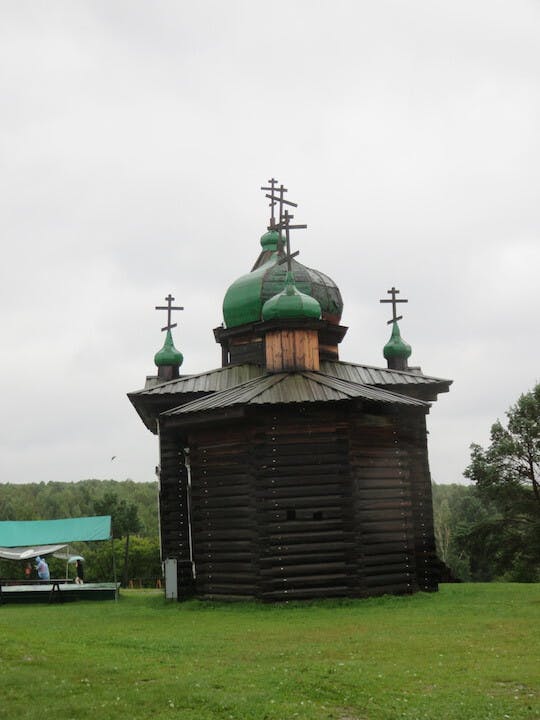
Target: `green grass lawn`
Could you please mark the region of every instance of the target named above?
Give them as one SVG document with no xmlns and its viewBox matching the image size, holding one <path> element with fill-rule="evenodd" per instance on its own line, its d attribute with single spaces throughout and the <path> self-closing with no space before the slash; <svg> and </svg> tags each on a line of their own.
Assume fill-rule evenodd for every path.
<svg viewBox="0 0 540 720">
<path fill-rule="evenodd" d="M 540 585 L 512 584 L 442 585 L 440 593 L 353 601 L 279 605 L 166 602 L 160 592 L 124 591 L 119 602 L 77 602 L 60 605 L 0 605 L 0 718 L 110 719 L 181 718 L 188 720 L 264 720 L 323 719 L 345 720 L 420 719 L 501 720 L 540 717 Z"/>
</svg>

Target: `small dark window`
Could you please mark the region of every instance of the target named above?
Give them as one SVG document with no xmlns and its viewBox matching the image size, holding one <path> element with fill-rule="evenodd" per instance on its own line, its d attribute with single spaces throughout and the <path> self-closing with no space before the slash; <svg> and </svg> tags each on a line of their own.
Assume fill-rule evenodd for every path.
<svg viewBox="0 0 540 720">
<path fill-rule="evenodd" d="M 296 518 L 296 510 L 294 509 L 288 509 L 287 512 L 287 520 L 295 520 Z"/>
<path fill-rule="evenodd" d="M 323 512 L 321 511 L 316 511 L 314 512 L 313 513 L 313 520 L 322 520 L 323 518 Z"/>
</svg>

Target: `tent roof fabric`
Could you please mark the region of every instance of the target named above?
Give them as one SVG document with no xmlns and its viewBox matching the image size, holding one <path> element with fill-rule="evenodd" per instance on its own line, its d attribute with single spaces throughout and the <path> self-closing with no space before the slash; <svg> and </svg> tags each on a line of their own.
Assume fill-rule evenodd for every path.
<svg viewBox="0 0 540 720">
<path fill-rule="evenodd" d="M 66 547 L 66 544 L 55 545 L 35 545 L 31 547 L 16 547 L 10 548 L 0 547 L 0 559 L 17 560 L 31 560 L 38 556 L 44 556 L 58 551 Z"/>
<path fill-rule="evenodd" d="M 49 545 L 67 543 L 75 541 L 94 541 L 110 539 L 111 535 L 111 516 L 97 516 L 93 517 L 72 518 L 52 520 L 24 521 L 0 521 L 0 548 L 28 547 L 38 545 Z"/>
</svg>

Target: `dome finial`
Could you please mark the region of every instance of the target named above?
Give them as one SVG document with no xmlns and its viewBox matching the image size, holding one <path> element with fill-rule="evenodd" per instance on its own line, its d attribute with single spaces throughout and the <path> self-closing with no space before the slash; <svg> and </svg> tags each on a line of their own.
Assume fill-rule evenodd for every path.
<svg viewBox="0 0 540 720">
<path fill-rule="evenodd" d="M 393 321 L 391 336 L 389 340 L 384 347 L 383 354 L 388 363 L 388 368 L 404 370 L 407 369 L 407 361 L 412 352 L 411 346 L 402 339 L 397 321 Z"/>
<path fill-rule="evenodd" d="M 175 348 L 170 329 L 168 329 L 163 347 L 154 355 L 154 363 L 159 369 L 167 367 L 179 368 L 183 362 L 183 354 Z"/>
<path fill-rule="evenodd" d="M 396 299 L 399 292 L 394 286 L 386 292 L 391 295 L 390 299 L 381 299 L 380 303 L 392 303 L 392 319 L 388 320 L 386 324 L 392 324 L 392 328 L 391 337 L 384 347 L 383 354 L 390 369 L 406 370 L 408 366 L 407 361 L 412 352 L 411 346 L 404 341 L 401 337 L 398 322 L 403 316 L 397 314 L 396 308 L 398 303 L 408 303 L 407 299 Z"/>
<path fill-rule="evenodd" d="M 163 347 L 154 355 L 154 362 L 158 369 L 158 377 L 164 380 L 169 380 L 178 377 L 178 370 L 183 361 L 183 354 L 175 348 L 172 336 L 171 329 L 177 326 L 177 323 L 171 323 L 171 317 L 172 311 L 180 311 L 185 309 L 179 306 L 172 306 L 175 299 L 170 293 L 165 299 L 168 305 L 162 306 L 155 306 L 156 310 L 167 310 L 167 324 L 161 330 L 166 332 L 166 337 Z"/>
</svg>

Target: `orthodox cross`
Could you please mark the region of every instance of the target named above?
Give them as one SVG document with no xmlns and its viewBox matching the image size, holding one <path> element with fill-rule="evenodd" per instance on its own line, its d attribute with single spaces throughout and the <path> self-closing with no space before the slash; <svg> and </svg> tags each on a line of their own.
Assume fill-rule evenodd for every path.
<svg viewBox="0 0 540 720">
<path fill-rule="evenodd" d="M 275 187 L 277 183 L 277 179 L 271 178 L 268 182 L 271 187 L 261 187 L 261 190 L 266 191 L 270 191 L 270 195 L 266 194 L 266 197 L 271 199 L 270 206 L 271 210 L 270 227 L 269 229 L 271 230 L 275 228 L 275 213 L 274 208 L 277 202 L 275 194 Z"/>
<path fill-rule="evenodd" d="M 287 200 L 285 200 L 284 195 L 288 190 L 282 184 L 278 187 L 276 187 L 277 180 L 273 178 L 269 181 L 270 187 L 261 187 L 261 190 L 270 191 L 270 194 L 266 194 L 265 196 L 270 199 L 271 215 L 270 224 L 268 228 L 271 231 L 276 229 L 277 225 L 275 221 L 275 213 L 274 208 L 277 203 L 279 206 L 279 211 L 278 215 L 280 224 L 283 214 L 283 205 L 287 205 L 293 207 L 297 207 L 297 204 Z"/>
<path fill-rule="evenodd" d="M 295 217 L 289 214 L 288 210 L 286 208 L 279 224 L 280 231 L 285 230 L 285 236 L 286 248 L 285 255 L 277 262 L 280 264 L 287 263 L 287 270 L 292 273 L 292 259 L 299 254 L 299 250 L 291 254 L 290 243 L 290 230 L 297 229 L 306 229 L 307 225 L 304 224 L 300 225 L 291 225 L 289 221 Z"/>
<path fill-rule="evenodd" d="M 156 306 L 155 309 L 158 310 L 167 310 L 167 325 L 161 329 L 162 331 L 169 330 L 177 326 L 177 323 L 171 323 L 171 315 L 172 311 L 179 310 L 184 310 L 184 308 L 179 306 L 173 306 L 172 304 L 175 299 L 170 293 L 165 299 L 167 306 Z"/>
<path fill-rule="evenodd" d="M 409 301 L 406 299 L 397 299 L 396 296 L 400 291 L 393 287 L 386 292 L 391 295 L 391 299 L 381 299 L 379 303 L 392 303 L 392 308 L 393 316 L 391 320 L 387 321 L 387 325 L 397 321 L 402 319 L 403 316 L 396 316 L 396 307 L 397 303 L 406 303 Z"/>
</svg>

